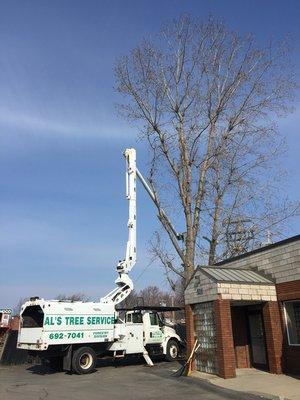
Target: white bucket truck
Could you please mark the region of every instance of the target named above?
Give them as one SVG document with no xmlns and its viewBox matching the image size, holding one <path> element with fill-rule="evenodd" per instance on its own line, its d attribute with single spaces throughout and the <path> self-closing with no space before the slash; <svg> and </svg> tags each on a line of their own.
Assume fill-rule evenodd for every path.
<svg viewBox="0 0 300 400">
<path fill-rule="evenodd" d="M 31 354 L 37 355 L 49 361 L 52 366 L 61 366 L 64 370 L 73 371 L 79 374 L 89 373 L 95 368 L 97 357 L 103 357 L 109 355 L 116 358 L 131 354 L 142 354 L 149 365 L 153 365 L 150 356 L 156 354 L 163 354 L 168 361 L 176 359 L 183 344 L 183 341 L 173 325 L 165 323 L 157 311 L 166 311 L 166 308 L 136 307 L 130 310 L 125 311 L 124 319 L 120 319 L 120 311 L 117 310 L 116 305 L 123 301 L 133 289 L 133 283 L 128 274 L 136 262 L 136 177 L 138 176 L 148 193 L 153 195 L 147 183 L 136 167 L 136 154 L 135 149 L 126 149 L 124 153 L 126 161 L 126 196 L 129 202 L 128 239 L 125 259 L 119 262 L 117 266 L 118 277 L 115 282 L 117 287 L 97 302 L 45 300 L 34 296 L 22 306 L 17 348 L 29 350 Z"/>
</svg>

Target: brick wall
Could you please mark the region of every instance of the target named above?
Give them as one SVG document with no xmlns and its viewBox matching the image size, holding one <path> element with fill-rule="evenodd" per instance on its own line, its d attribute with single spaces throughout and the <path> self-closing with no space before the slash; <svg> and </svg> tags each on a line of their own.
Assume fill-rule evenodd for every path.
<svg viewBox="0 0 300 400">
<path fill-rule="evenodd" d="M 231 312 L 230 301 L 218 299 L 214 301 L 214 308 L 216 325 L 217 339 L 217 352 L 219 371 L 219 375 L 223 378 L 232 378 L 236 376 L 235 365 L 235 356 L 232 331 Z"/>
<path fill-rule="evenodd" d="M 264 304 L 263 309 L 263 315 L 265 331 L 266 342 L 269 370 L 271 373 L 280 374 L 282 373 L 282 351 L 283 339 L 282 330 L 280 322 L 280 310 L 277 302 L 271 301 Z"/>
<path fill-rule="evenodd" d="M 236 306 L 231 308 L 232 325 L 234 345 L 236 365 L 236 368 L 250 368 L 250 362 L 249 347 L 247 331 L 247 322 L 246 311 L 245 307 Z"/>
<path fill-rule="evenodd" d="M 295 281 L 282 283 L 276 285 L 278 300 L 280 301 L 281 315 L 281 319 L 283 334 L 283 362 L 282 364 L 283 372 L 293 374 L 300 375 L 300 346 L 291 346 L 289 345 L 283 307 L 283 301 L 294 300 L 300 300 L 300 280 Z"/>
<path fill-rule="evenodd" d="M 194 317 L 192 309 L 190 305 L 186 305 L 185 308 L 185 321 L 186 331 L 187 351 L 187 356 L 188 358 L 193 348 L 195 341 L 194 321 Z M 196 369 L 196 365 L 194 360 L 189 367 L 191 371 Z"/>
<path fill-rule="evenodd" d="M 300 375 L 300 346 L 289 346 L 288 341 L 286 333 L 284 333 L 283 357 L 283 362 L 282 369 L 283 367 L 283 372 L 289 374 Z"/>
<path fill-rule="evenodd" d="M 291 300 L 293 300 L 300 299 L 300 278 L 299 280 L 281 283 L 277 284 L 276 287 L 278 301 Z"/>
<path fill-rule="evenodd" d="M 18 330 L 19 328 L 20 317 L 18 316 L 13 316 L 10 323 L 10 329 L 13 330 Z"/>
</svg>

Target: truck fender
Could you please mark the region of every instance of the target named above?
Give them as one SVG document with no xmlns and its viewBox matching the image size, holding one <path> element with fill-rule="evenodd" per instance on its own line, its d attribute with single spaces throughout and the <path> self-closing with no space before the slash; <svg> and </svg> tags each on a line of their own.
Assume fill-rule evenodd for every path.
<svg viewBox="0 0 300 400">
<path fill-rule="evenodd" d="M 178 337 L 174 336 L 172 337 L 167 337 L 165 341 L 162 343 L 163 351 L 164 356 L 167 352 L 167 345 L 169 341 L 169 340 L 173 340 L 177 342 L 179 346 L 181 343 L 181 342 Z"/>
</svg>

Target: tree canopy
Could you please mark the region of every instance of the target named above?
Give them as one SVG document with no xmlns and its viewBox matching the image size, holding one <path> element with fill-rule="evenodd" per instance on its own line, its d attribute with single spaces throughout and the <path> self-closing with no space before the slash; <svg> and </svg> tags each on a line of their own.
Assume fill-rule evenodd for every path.
<svg viewBox="0 0 300 400">
<path fill-rule="evenodd" d="M 295 87 L 295 79 L 289 56 L 290 51 L 287 41 L 270 42 L 264 46 L 260 45 L 252 35 L 241 35 L 228 29 L 224 23 L 212 17 L 205 21 L 197 21 L 185 15 L 165 26 L 152 40 L 146 40 L 117 62 L 115 72 L 118 92 L 124 97 L 118 107 L 123 116 L 138 126 L 140 134 L 150 152 L 148 178 L 155 196 L 155 201 L 165 236 L 158 232 L 152 242 L 153 252 L 169 271 L 189 279 L 196 263 L 212 264 L 217 260 L 247 251 L 262 241 L 270 229 L 276 234 L 286 219 L 297 211 L 297 205 L 291 204 L 280 189 L 281 170 L 276 162 L 284 150 L 284 141 L 275 124 L 278 118 L 291 111 Z M 170 223 L 181 227 L 183 234 L 183 240 L 175 236 Z"/>
</svg>

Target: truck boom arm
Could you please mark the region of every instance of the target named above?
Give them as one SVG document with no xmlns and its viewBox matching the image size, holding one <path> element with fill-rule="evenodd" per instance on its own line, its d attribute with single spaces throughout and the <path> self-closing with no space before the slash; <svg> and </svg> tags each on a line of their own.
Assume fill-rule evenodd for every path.
<svg viewBox="0 0 300 400">
<path fill-rule="evenodd" d="M 155 195 L 147 182 L 136 166 L 136 153 L 135 149 L 126 149 L 123 154 L 124 154 L 126 161 L 126 197 L 129 203 L 128 235 L 128 240 L 127 242 L 125 259 L 120 261 L 119 262 L 116 269 L 119 275 L 115 282 L 117 287 L 110 292 L 99 301 L 106 303 L 111 303 L 117 304 L 124 300 L 130 293 L 133 289 L 133 283 L 128 274 L 136 263 L 136 177 L 138 177 L 140 181 L 157 208 L 158 208 Z M 162 209 L 160 207 L 159 212 L 161 217 L 165 218 L 169 226 L 177 240 L 183 240 L 183 234 L 178 234 Z"/>
<path fill-rule="evenodd" d="M 140 171 L 136 167 L 136 174 L 140 181 L 152 200 L 156 207 L 158 208 L 157 201 L 156 203 L 156 198 L 148 183 L 143 176 Z M 168 222 L 168 224 L 172 232 L 177 239 L 178 240 L 183 240 L 183 234 L 177 232 L 173 226 L 170 221 L 167 217 L 163 209 L 161 207 L 159 211 L 161 215 L 161 216 L 167 220 Z"/>
<path fill-rule="evenodd" d="M 119 262 L 116 269 L 119 275 L 115 282 L 117 287 L 100 300 L 101 302 L 108 303 L 112 302 L 117 304 L 124 300 L 130 293 L 133 289 L 133 283 L 128 274 L 136 263 L 136 170 L 137 172 L 136 163 L 136 153 L 135 149 L 126 149 L 123 154 L 124 154 L 126 161 L 126 197 L 129 203 L 128 234 L 128 239 L 126 249 L 125 259 L 120 261 Z"/>
</svg>

